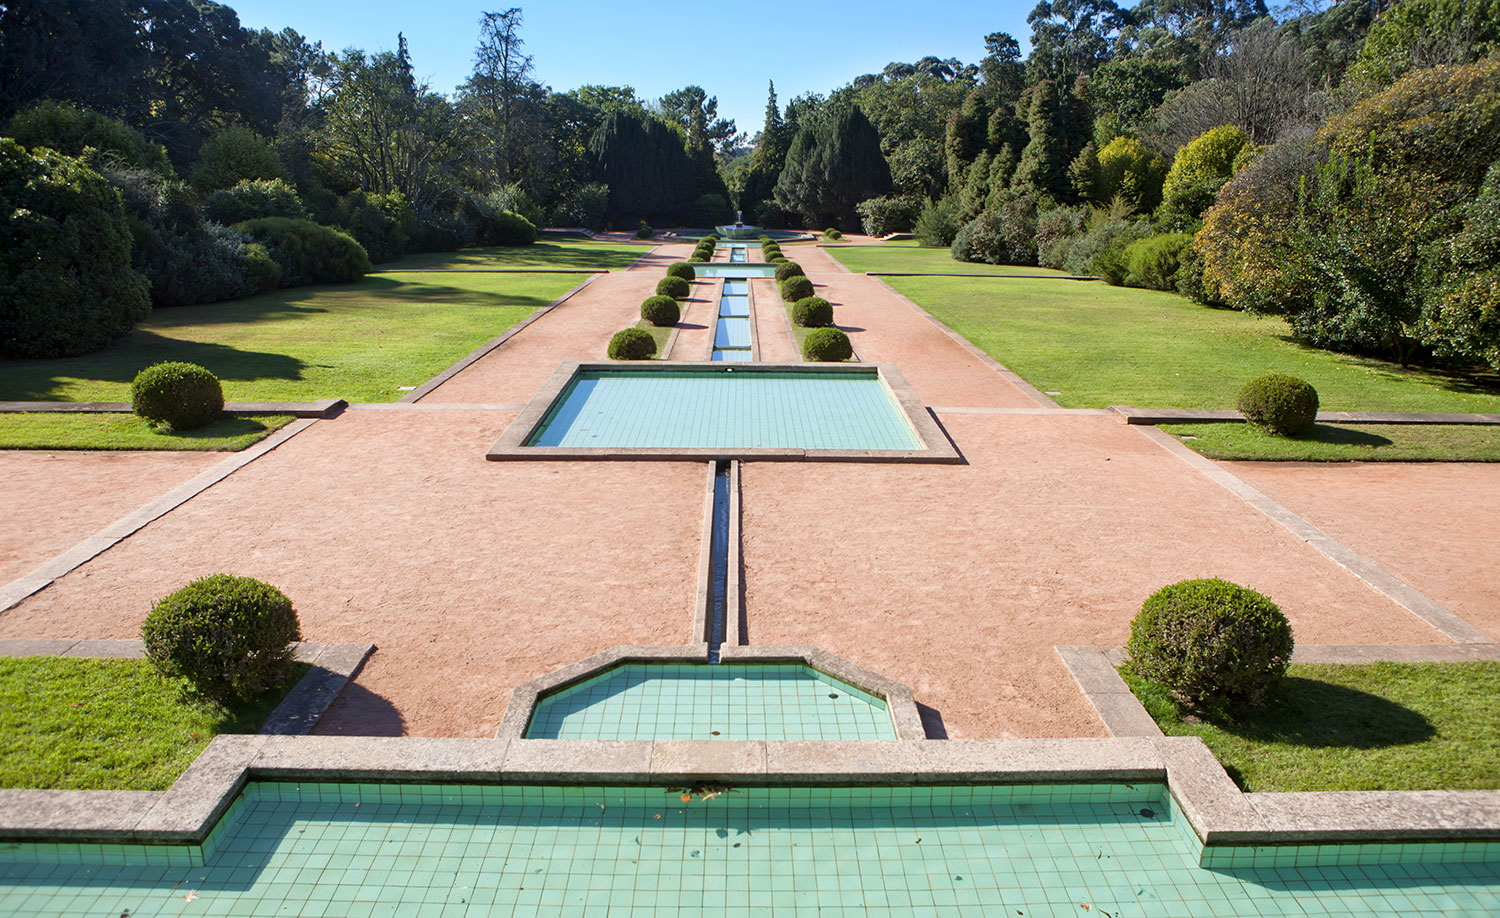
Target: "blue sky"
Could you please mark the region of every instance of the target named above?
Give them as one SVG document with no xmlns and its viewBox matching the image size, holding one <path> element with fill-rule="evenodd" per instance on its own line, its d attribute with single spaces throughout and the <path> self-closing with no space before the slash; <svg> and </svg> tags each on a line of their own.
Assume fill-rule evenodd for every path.
<svg viewBox="0 0 1500 918">
<path fill-rule="evenodd" d="M 247 27 L 292 28 L 333 51 L 352 46 L 374 51 L 394 48 L 398 31 L 406 34 L 417 74 L 439 91 L 451 92 L 471 70 L 480 12 L 521 6 L 525 50 L 533 56 L 536 79 L 560 91 L 589 83 L 632 86 L 647 100 L 694 83 L 718 98 L 720 115 L 735 118 L 740 129 L 752 134 L 762 125 L 768 80 L 774 80 L 781 103 L 805 91 L 827 92 L 864 73 L 877 71 L 893 60 L 912 61 L 928 54 L 975 63 L 983 56 L 983 35 L 1007 30 L 1026 47 L 1029 28 L 1024 20 L 1035 2 L 977 2 L 973 0 L 856 0 L 792 3 L 785 0 L 632 3 L 500 0 L 494 4 L 433 0 L 227 0 Z"/>
</svg>

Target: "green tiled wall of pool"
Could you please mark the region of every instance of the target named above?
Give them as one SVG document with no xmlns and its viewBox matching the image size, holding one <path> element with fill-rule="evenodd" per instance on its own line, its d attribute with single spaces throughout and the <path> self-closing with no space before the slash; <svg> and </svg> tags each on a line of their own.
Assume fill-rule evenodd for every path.
<svg viewBox="0 0 1500 918">
<path fill-rule="evenodd" d="M 585 740 L 717 739 L 730 740 L 874 740 L 895 738 L 893 723 L 884 700 L 803 664 L 697 663 L 626 663 L 540 698 L 525 735 L 530 738 Z"/>
<path fill-rule="evenodd" d="M 896 400 L 876 372 L 828 374 L 742 370 L 737 372 L 631 371 L 583 371 L 564 389 L 541 426 L 526 442 L 530 446 L 625 448 L 917 449 L 921 447 Z"/>
<path fill-rule="evenodd" d="M 1175 828 L 1181 818 L 1159 786 L 687 789 L 642 788 L 470 787 L 258 783 L 249 786 L 229 828 L 204 865 L 104 863 L 95 851 L 83 864 L 30 855 L 33 844 L 0 850 L 0 913 L 17 916 L 372 916 L 754 916 L 762 915 L 895 916 L 915 914 L 1058 916 L 1494 915 L 1500 908 L 1500 873 L 1495 846 L 1409 846 L 1401 864 L 1202 868 Z"/>
</svg>

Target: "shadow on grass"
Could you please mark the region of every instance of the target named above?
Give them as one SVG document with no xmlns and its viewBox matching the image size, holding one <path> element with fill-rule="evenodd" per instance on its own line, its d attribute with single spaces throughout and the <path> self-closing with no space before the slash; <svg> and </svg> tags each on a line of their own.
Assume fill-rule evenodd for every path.
<svg viewBox="0 0 1500 918">
<path fill-rule="evenodd" d="M 1338 352 L 1316 347 L 1290 334 L 1280 334 L 1273 336 L 1278 340 L 1301 351 L 1318 354 L 1332 353 L 1390 381 L 1396 381 L 1417 378 L 1426 381 L 1435 386 L 1455 393 L 1493 396 L 1500 395 L 1500 373 L 1483 370 L 1466 371 L 1439 367 L 1409 366 L 1405 368 L 1376 356 Z"/>
<path fill-rule="evenodd" d="M 80 379 L 129 384 L 144 367 L 164 361 L 184 361 L 206 367 L 222 381 L 250 381 L 264 379 L 297 380 L 302 378 L 305 362 L 288 355 L 261 351 L 248 351 L 224 345 L 171 338 L 138 329 L 117 345 L 103 352 L 77 357 L 48 360 L 6 361 L 0 364 L 0 400 L 51 400 L 56 398 L 66 379 Z"/>
<path fill-rule="evenodd" d="M 1237 722 L 1214 720 L 1214 726 L 1230 734 L 1256 742 L 1285 744 L 1310 748 L 1376 749 L 1425 742 L 1436 736 L 1436 729 L 1425 716 L 1386 698 L 1328 682 L 1288 676 L 1269 699 L 1264 709 Z"/>
<path fill-rule="evenodd" d="M 1310 434 L 1295 439 L 1300 441 L 1315 442 L 1327 444 L 1373 447 L 1393 446 L 1393 441 L 1386 437 L 1366 431 L 1336 425 L 1316 424 Z"/>
</svg>

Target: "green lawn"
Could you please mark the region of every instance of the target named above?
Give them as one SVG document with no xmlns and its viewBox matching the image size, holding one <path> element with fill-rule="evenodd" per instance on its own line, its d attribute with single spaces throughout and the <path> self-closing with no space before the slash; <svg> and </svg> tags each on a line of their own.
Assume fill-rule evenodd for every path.
<svg viewBox="0 0 1500 918">
<path fill-rule="evenodd" d="M 71 359 L 0 361 L 0 400 L 129 401 L 129 383 L 141 368 L 160 361 L 181 360 L 204 365 L 222 380 L 226 401 L 308 401 L 339 396 L 351 402 L 389 402 L 403 396 L 402 386 L 418 387 L 475 348 L 578 284 L 581 277 L 555 274 L 413 273 L 372 275 L 352 284 L 295 288 L 229 302 L 154 311 L 136 331 L 105 351 Z"/>
<path fill-rule="evenodd" d="M 210 704 L 184 700 L 181 681 L 164 678 L 147 661 L 30 657 L 0 659 L 0 788 L 163 790 L 170 786 L 217 733 L 255 733 L 286 691 L 272 691 L 241 709 L 228 711 Z M 307 664 L 297 664 L 286 686 L 290 687 L 307 671 Z"/>
<path fill-rule="evenodd" d="M 158 434 L 143 420 L 131 414 L 107 413 L 90 414 L 60 413 L 0 413 L 0 449 L 70 450 L 75 449 L 237 451 L 252 445 L 291 421 L 291 416 L 226 417 L 205 427 L 182 433 Z"/>
<path fill-rule="evenodd" d="M 961 262 L 952 258 L 947 248 L 935 247 L 922 247 L 910 242 L 896 242 L 877 245 L 825 248 L 826 252 L 854 272 L 903 272 L 949 274 L 1019 274 L 1043 276 L 1063 276 L 1063 272 L 1038 267 L 1002 266 Z"/>
<path fill-rule="evenodd" d="M 1323 409 L 1407 412 L 1500 412 L 1500 379 L 1446 374 L 1304 347 L 1291 340 L 1282 320 L 1200 307 L 1178 295 L 1081 281 L 926 277 L 890 278 L 890 284 L 1010 369 L 1067 407 L 1088 408 L 1127 405 L 1149 408 L 1233 409 L 1240 386 L 1256 376 L 1275 371 L 1301 377 L 1316 386 Z"/>
<path fill-rule="evenodd" d="M 404 269 L 497 269 L 520 268 L 583 269 L 613 270 L 627 267 L 649 251 L 649 246 L 608 243 L 576 239 L 545 239 L 529 246 L 508 246 L 465 249 L 458 252 L 413 254 L 393 263 L 377 266 L 379 271 L 400 271 Z"/>
<path fill-rule="evenodd" d="M 1232 725 L 1185 721 L 1165 690 L 1121 670 L 1122 675 L 1167 735 L 1200 736 L 1245 791 L 1500 789 L 1500 662 L 1467 663 L 1330 665 L 1292 665 L 1281 688 L 1269 699 L 1263 712 Z"/>
<path fill-rule="evenodd" d="M 1318 424 L 1310 437 L 1293 439 L 1268 435 L 1251 425 L 1243 423 L 1163 424 L 1161 428 L 1184 440 L 1187 446 L 1210 458 L 1225 460 L 1300 461 L 1500 461 L 1500 426 L 1355 424 Z"/>
</svg>

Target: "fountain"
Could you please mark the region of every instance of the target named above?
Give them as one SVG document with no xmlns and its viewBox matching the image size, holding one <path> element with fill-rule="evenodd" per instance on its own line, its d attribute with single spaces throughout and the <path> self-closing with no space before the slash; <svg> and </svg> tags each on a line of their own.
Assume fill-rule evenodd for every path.
<svg viewBox="0 0 1500 918">
<path fill-rule="evenodd" d="M 731 225 L 716 226 L 715 230 L 721 238 L 733 240 L 755 239 L 761 235 L 762 231 L 760 227 L 744 224 L 742 220 L 742 211 L 736 210 L 736 222 Z"/>
</svg>

